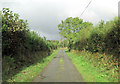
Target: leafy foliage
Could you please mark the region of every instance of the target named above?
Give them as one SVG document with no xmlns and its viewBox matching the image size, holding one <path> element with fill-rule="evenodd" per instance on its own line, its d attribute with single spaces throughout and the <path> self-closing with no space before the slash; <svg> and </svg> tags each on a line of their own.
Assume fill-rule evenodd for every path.
<svg viewBox="0 0 120 84">
<path fill-rule="evenodd" d="M 25 65 L 27 65 L 27 66 L 34 63 L 35 62 L 39 59 L 42 59 L 46 56 L 44 55 L 49 55 L 52 51 L 53 49 L 57 49 L 57 46 L 51 41 L 47 41 L 44 36 L 44 38 L 41 38 L 38 34 L 33 31 L 31 31 L 29 30 L 27 20 L 19 19 L 19 15 L 9 10 L 9 8 L 3 8 L 2 13 L 2 47 L 3 63 L 3 71 L 4 69 L 3 77 L 3 81 L 5 78 L 5 74 L 6 76 L 12 72 L 17 70 L 21 67 Z M 41 55 L 35 55 L 35 53 L 39 53 Z"/>
<path fill-rule="evenodd" d="M 58 25 L 58 29 L 61 31 L 59 33 L 64 36 L 64 37 L 68 39 L 67 40 L 71 42 L 71 46 L 72 46 L 71 48 L 79 50 L 88 50 L 92 52 L 100 52 L 104 53 L 105 52 L 107 53 L 116 55 L 117 58 L 118 56 L 118 54 L 120 50 L 119 46 L 120 34 L 119 35 L 120 29 L 120 18 L 115 17 L 115 19 L 110 21 L 105 22 L 102 20 L 97 24 L 99 25 L 93 26 L 92 27 L 92 23 L 88 22 L 83 22 L 83 20 L 78 18 L 79 17 L 74 18 L 70 17 L 71 18 L 67 18 L 64 22 L 63 20 L 62 23 Z"/>
<path fill-rule="evenodd" d="M 22 20 L 24 19 L 19 19 L 19 15 L 15 13 L 13 14 L 14 13 L 7 8 L 3 8 L 2 21 L 2 27 L 3 43 L 3 57 L 4 55 L 8 55 L 12 54 L 12 56 L 17 54 L 21 52 L 24 53 L 27 51 L 33 52 L 36 51 L 45 51 L 50 50 L 53 49 L 53 47 L 50 48 L 50 46 L 53 46 L 55 46 L 51 43 L 49 41 L 48 43 L 46 39 L 42 38 L 36 33 L 33 30 L 32 32 L 28 29 L 28 25 L 27 21 Z M 54 49 L 56 49 L 55 47 Z"/>
<path fill-rule="evenodd" d="M 69 52 L 71 48 L 71 44 L 72 46 L 73 42 L 76 42 L 76 39 L 77 41 L 80 33 L 81 28 L 82 29 L 86 29 L 88 27 L 94 25 L 92 23 L 88 22 L 83 22 L 83 20 L 78 18 L 79 17 L 74 18 L 70 17 L 68 18 L 64 21 L 61 21 L 61 24 L 58 25 L 58 29 L 60 30 L 59 34 L 66 38 L 67 38 L 68 42 L 69 40 L 68 44 L 69 43 L 68 47 L 69 45 Z"/>
<path fill-rule="evenodd" d="M 113 55 L 106 55 L 105 53 L 103 54 L 98 53 L 94 53 L 84 50 L 83 51 L 73 50 L 70 52 L 69 53 L 67 49 L 66 51 L 67 55 L 71 58 L 73 63 L 76 67 L 77 69 L 80 73 L 86 82 L 118 82 L 119 76 L 118 60 L 116 61 L 112 59 L 113 57 Z"/>
<path fill-rule="evenodd" d="M 118 43 L 120 39 L 120 34 L 119 36 L 120 29 L 119 24 L 120 26 L 120 23 L 118 23 L 118 18 L 116 18 L 112 21 L 109 21 L 105 23 L 107 24 L 103 23 L 103 21 L 98 24 L 100 25 L 93 27 L 95 28 L 90 28 L 90 27 L 87 29 L 81 29 L 79 33 L 79 40 L 77 41 L 76 42 L 74 45 L 76 48 L 78 45 L 79 50 L 85 49 L 90 51 L 93 52 L 103 52 L 101 53 L 105 52 L 111 54 L 115 54 L 116 56 L 117 57 L 118 57 L 119 47 L 119 43 Z"/>
</svg>

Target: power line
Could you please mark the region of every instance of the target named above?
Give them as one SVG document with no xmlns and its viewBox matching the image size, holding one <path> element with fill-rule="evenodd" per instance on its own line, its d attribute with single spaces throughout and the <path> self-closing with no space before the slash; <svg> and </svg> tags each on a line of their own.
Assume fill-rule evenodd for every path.
<svg viewBox="0 0 120 84">
<path fill-rule="evenodd" d="M 85 8 L 83 12 L 81 13 L 80 17 L 81 17 L 90 4 L 91 4 L 92 0 L 91 0 Z"/>
</svg>

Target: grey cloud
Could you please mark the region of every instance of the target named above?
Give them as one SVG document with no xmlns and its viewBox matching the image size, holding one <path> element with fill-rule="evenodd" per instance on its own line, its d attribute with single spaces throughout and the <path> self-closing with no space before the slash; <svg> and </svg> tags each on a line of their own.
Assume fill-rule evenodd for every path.
<svg viewBox="0 0 120 84">
<path fill-rule="evenodd" d="M 55 0 L 4 0 L 0 1 L 0 8 L 3 7 L 9 7 L 10 9 L 11 10 L 16 13 L 19 13 L 20 17 L 20 18 L 27 19 L 29 24 L 30 29 L 35 31 L 39 33 L 40 33 L 41 36 L 46 36 L 48 40 L 53 40 L 57 39 L 57 41 L 60 37 L 59 38 L 59 33 L 58 33 L 59 31 L 57 27 L 57 26 L 60 22 L 61 20 L 65 20 L 69 15 L 69 11 L 74 10 L 79 11 L 81 11 L 77 13 L 80 13 L 83 11 L 80 9 L 84 9 L 84 2 L 85 4 L 90 1 L 88 0 L 58 0 L 59 1 Z M 95 3 L 94 4 L 92 3 L 88 9 L 87 8 L 86 12 L 84 12 L 89 14 L 89 12 L 87 12 L 87 10 L 90 11 L 94 11 L 94 14 L 100 19 L 106 19 L 111 18 L 111 15 L 105 14 L 101 12 L 103 11 L 100 11 Z M 101 1 L 100 5 L 101 3 L 102 5 L 102 0 Z M 107 15 L 107 17 L 104 16 Z M 88 17 L 91 15 L 87 16 Z M 113 9 L 112 11 L 114 11 Z M 81 14 L 77 14 L 79 15 Z M 94 0 L 93 1 L 94 3 Z M 75 3 L 72 3 L 73 2 Z"/>
</svg>

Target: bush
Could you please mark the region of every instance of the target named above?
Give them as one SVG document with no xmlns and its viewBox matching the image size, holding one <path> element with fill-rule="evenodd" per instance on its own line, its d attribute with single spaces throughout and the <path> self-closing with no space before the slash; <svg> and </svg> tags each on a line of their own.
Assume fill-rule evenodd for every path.
<svg viewBox="0 0 120 84">
<path fill-rule="evenodd" d="M 7 79 L 5 77 L 5 75 L 7 75 L 16 71 L 25 65 L 27 65 L 27 66 L 36 62 L 38 59 L 42 59 L 47 55 L 51 53 L 53 49 L 57 49 L 57 45 L 53 44 L 53 42 L 48 42 L 45 38 L 41 38 L 38 34 L 33 31 L 31 31 L 29 30 L 27 20 L 19 19 L 19 15 L 15 13 L 13 15 L 13 12 L 8 9 L 10 8 L 3 8 L 2 13 L 2 45 L 3 67 L 4 70 L 3 75 L 3 79 Z M 36 53 L 40 53 L 36 55 Z"/>
<path fill-rule="evenodd" d="M 75 40 L 74 41 L 73 48 L 80 50 L 81 50 L 85 49 L 90 51 L 93 52 L 100 52 L 104 53 L 105 52 L 109 54 L 113 54 L 117 57 L 118 57 L 119 47 L 119 43 L 118 43 L 120 39 L 120 33 L 119 35 L 120 29 L 120 25 L 119 27 L 120 23 L 118 21 L 119 19 L 116 17 L 114 20 L 106 22 L 105 24 L 104 21 L 100 21 L 98 25 L 92 28 L 90 27 L 84 29 L 84 28 L 79 30 L 79 33 L 77 37 L 75 37 L 79 39 Z"/>
</svg>

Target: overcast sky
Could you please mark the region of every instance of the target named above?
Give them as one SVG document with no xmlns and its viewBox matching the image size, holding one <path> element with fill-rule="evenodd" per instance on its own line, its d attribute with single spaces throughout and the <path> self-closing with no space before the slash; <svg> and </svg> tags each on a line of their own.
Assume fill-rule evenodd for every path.
<svg viewBox="0 0 120 84">
<path fill-rule="evenodd" d="M 101 19 L 107 21 L 114 19 L 115 16 L 118 16 L 118 3 L 120 0 L 93 0 L 82 16 L 80 16 L 83 11 L 90 1 L 91 0 L 0 0 L 0 10 L 3 8 L 7 7 L 15 13 L 17 13 L 21 16 L 19 17 L 25 20 L 26 19 L 27 19 L 29 24 L 30 29 L 36 31 L 34 32 L 38 32 L 42 37 L 44 36 L 48 38 L 46 39 L 53 40 L 59 40 L 58 28 L 57 25 L 62 21 L 60 20 L 64 20 L 68 17 L 78 17 L 84 20 L 85 21 L 89 21 L 93 23 L 94 25 L 100 21 Z"/>
</svg>

